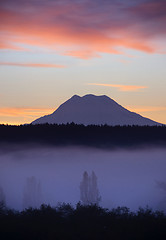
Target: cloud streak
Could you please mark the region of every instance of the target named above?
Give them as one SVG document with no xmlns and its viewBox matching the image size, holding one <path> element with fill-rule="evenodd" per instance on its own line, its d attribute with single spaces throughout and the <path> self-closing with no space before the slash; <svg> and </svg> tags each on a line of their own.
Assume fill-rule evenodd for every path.
<svg viewBox="0 0 166 240">
<path fill-rule="evenodd" d="M 0 116 L 2 117 L 6 116 L 11 117 L 20 117 L 18 116 L 27 117 L 36 117 L 48 114 L 50 114 L 56 109 L 46 108 L 0 108 Z"/>
<path fill-rule="evenodd" d="M 130 0 L 124 1 L 106 0 L 100 1 L 84 0 L 54 0 L 56 1 L 49 0 L 45 1 L 31 0 L 27 1 L 23 0 L 2 0 L 0 3 L 0 16 L 1 14 L 0 29 L 1 38 L 0 49 L 16 49 L 20 43 L 43 47 L 56 50 L 60 47 L 65 48 L 61 52 L 62 55 L 67 55 L 87 59 L 98 56 L 102 53 L 117 54 L 121 53 L 123 49 L 127 48 L 134 49 L 150 53 L 158 52 L 162 50 L 156 40 L 165 39 L 166 35 L 166 18 L 165 14 L 166 10 L 166 2 L 163 0 L 140 0 L 136 1 Z"/>
<path fill-rule="evenodd" d="M 136 107 L 132 106 L 127 106 L 125 107 L 131 111 L 143 113 L 146 112 L 153 112 L 166 111 L 166 107 L 154 106 L 134 106 Z"/>
<path fill-rule="evenodd" d="M 35 63 L 22 63 L 6 62 L 0 62 L 0 66 L 10 66 L 25 67 L 30 67 L 45 68 L 65 68 L 65 65 L 51 64 Z"/>
<path fill-rule="evenodd" d="M 147 86 L 143 86 L 129 85 L 113 84 L 96 83 L 88 83 L 88 85 L 100 86 L 107 87 L 111 87 L 116 88 L 120 91 L 131 91 L 129 92 L 135 91 L 139 91 L 139 90 L 147 88 Z"/>
</svg>

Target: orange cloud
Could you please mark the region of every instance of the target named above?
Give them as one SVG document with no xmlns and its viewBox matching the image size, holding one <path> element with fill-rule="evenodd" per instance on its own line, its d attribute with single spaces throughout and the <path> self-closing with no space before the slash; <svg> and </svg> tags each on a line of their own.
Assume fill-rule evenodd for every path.
<svg viewBox="0 0 166 240">
<path fill-rule="evenodd" d="M 35 67 L 50 68 L 63 68 L 66 66 L 62 65 L 54 64 L 50 64 L 34 63 L 20 63 L 4 62 L 0 62 L 0 65 L 11 66 L 27 67 Z"/>
<path fill-rule="evenodd" d="M 30 123 L 37 118 L 38 118 L 44 115 L 50 114 L 56 109 L 46 108 L 0 108 L 0 123 L 7 124 L 17 125 L 26 123 Z"/>
<path fill-rule="evenodd" d="M 102 86 L 107 87 L 112 87 L 116 88 L 120 91 L 139 91 L 139 90 L 147 88 L 147 86 L 143 86 L 129 85 L 112 84 L 108 84 L 96 83 L 88 83 L 88 85 Z"/>
<path fill-rule="evenodd" d="M 26 118 L 30 117 L 31 118 L 39 117 L 45 115 L 50 114 L 56 109 L 46 108 L 0 108 L 0 116 L 3 117 L 7 117 L 5 116 L 12 117 L 17 117 L 21 116 Z"/>
</svg>

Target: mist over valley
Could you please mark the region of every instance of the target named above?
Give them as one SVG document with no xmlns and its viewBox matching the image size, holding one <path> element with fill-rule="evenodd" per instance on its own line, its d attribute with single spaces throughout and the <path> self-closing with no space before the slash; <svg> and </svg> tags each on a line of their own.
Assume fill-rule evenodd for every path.
<svg viewBox="0 0 166 240">
<path fill-rule="evenodd" d="M 33 207 L 39 207 L 40 204 L 45 203 L 54 206 L 59 202 L 70 203 L 74 205 L 80 201 L 80 184 L 85 170 L 89 175 L 94 171 L 97 177 L 97 181 L 99 192 L 101 196 L 101 200 L 99 204 L 110 209 L 119 206 L 126 206 L 136 211 L 140 207 L 144 207 L 148 206 L 159 210 L 166 210 L 166 191 L 163 186 L 166 182 L 165 172 L 166 168 L 166 150 L 163 148 L 126 150 L 122 149 L 114 150 L 106 150 L 93 148 L 79 147 L 63 147 L 33 146 L 35 147 L 28 146 L 10 145 L 9 143 L 8 148 L 1 148 L 0 157 L 0 186 L 5 197 L 6 205 L 11 208 L 22 210 L 25 205 L 25 196 L 27 189 L 27 183 L 31 181 L 32 185 L 28 184 L 29 190 L 27 201 Z M 34 202 L 30 199 L 33 192 L 34 191 L 36 195 L 38 190 L 34 190 L 35 184 L 40 184 L 40 189 L 38 195 L 38 206 L 33 206 Z"/>
</svg>

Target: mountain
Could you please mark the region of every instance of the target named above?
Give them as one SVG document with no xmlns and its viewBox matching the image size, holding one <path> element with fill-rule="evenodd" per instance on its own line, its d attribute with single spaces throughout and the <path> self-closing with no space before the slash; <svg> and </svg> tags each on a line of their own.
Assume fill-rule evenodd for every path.
<svg viewBox="0 0 166 240">
<path fill-rule="evenodd" d="M 32 122 L 32 124 L 42 124 L 46 123 L 53 124 L 64 124 L 73 122 L 77 124 L 92 125 L 90 124 L 99 125 L 103 125 L 105 124 L 113 126 L 118 125 L 141 125 L 139 126 L 147 125 L 151 126 L 156 125 L 161 125 L 161 124 L 144 117 L 136 113 L 130 111 L 126 109 L 117 103 L 112 99 L 104 95 L 100 96 L 96 96 L 91 94 L 89 94 L 82 97 L 75 95 L 61 105 L 60 105 L 58 109 L 51 114 L 39 118 Z"/>
</svg>

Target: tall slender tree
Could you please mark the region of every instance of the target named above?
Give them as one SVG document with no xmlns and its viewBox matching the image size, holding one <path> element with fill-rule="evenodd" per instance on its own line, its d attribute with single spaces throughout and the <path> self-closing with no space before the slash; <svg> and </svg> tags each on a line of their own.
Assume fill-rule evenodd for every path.
<svg viewBox="0 0 166 240">
<path fill-rule="evenodd" d="M 41 185 L 40 181 L 37 180 L 36 177 L 32 176 L 32 177 L 27 178 L 26 183 L 24 190 L 23 199 L 23 208 L 27 208 L 31 207 L 36 208 L 40 207 L 40 206 L 42 202 L 41 200 L 42 196 L 41 189 Z"/>
<path fill-rule="evenodd" d="M 97 177 L 93 170 L 92 173 L 90 177 L 86 171 L 83 174 L 83 178 L 80 184 L 80 199 L 81 201 L 84 205 L 88 205 L 93 204 L 98 205 L 101 200 L 101 195 L 100 197 L 97 183 Z"/>
<path fill-rule="evenodd" d="M 0 209 L 4 209 L 6 206 L 6 200 L 4 192 L 2 187 L 0 187 Z"/>
</svg>

